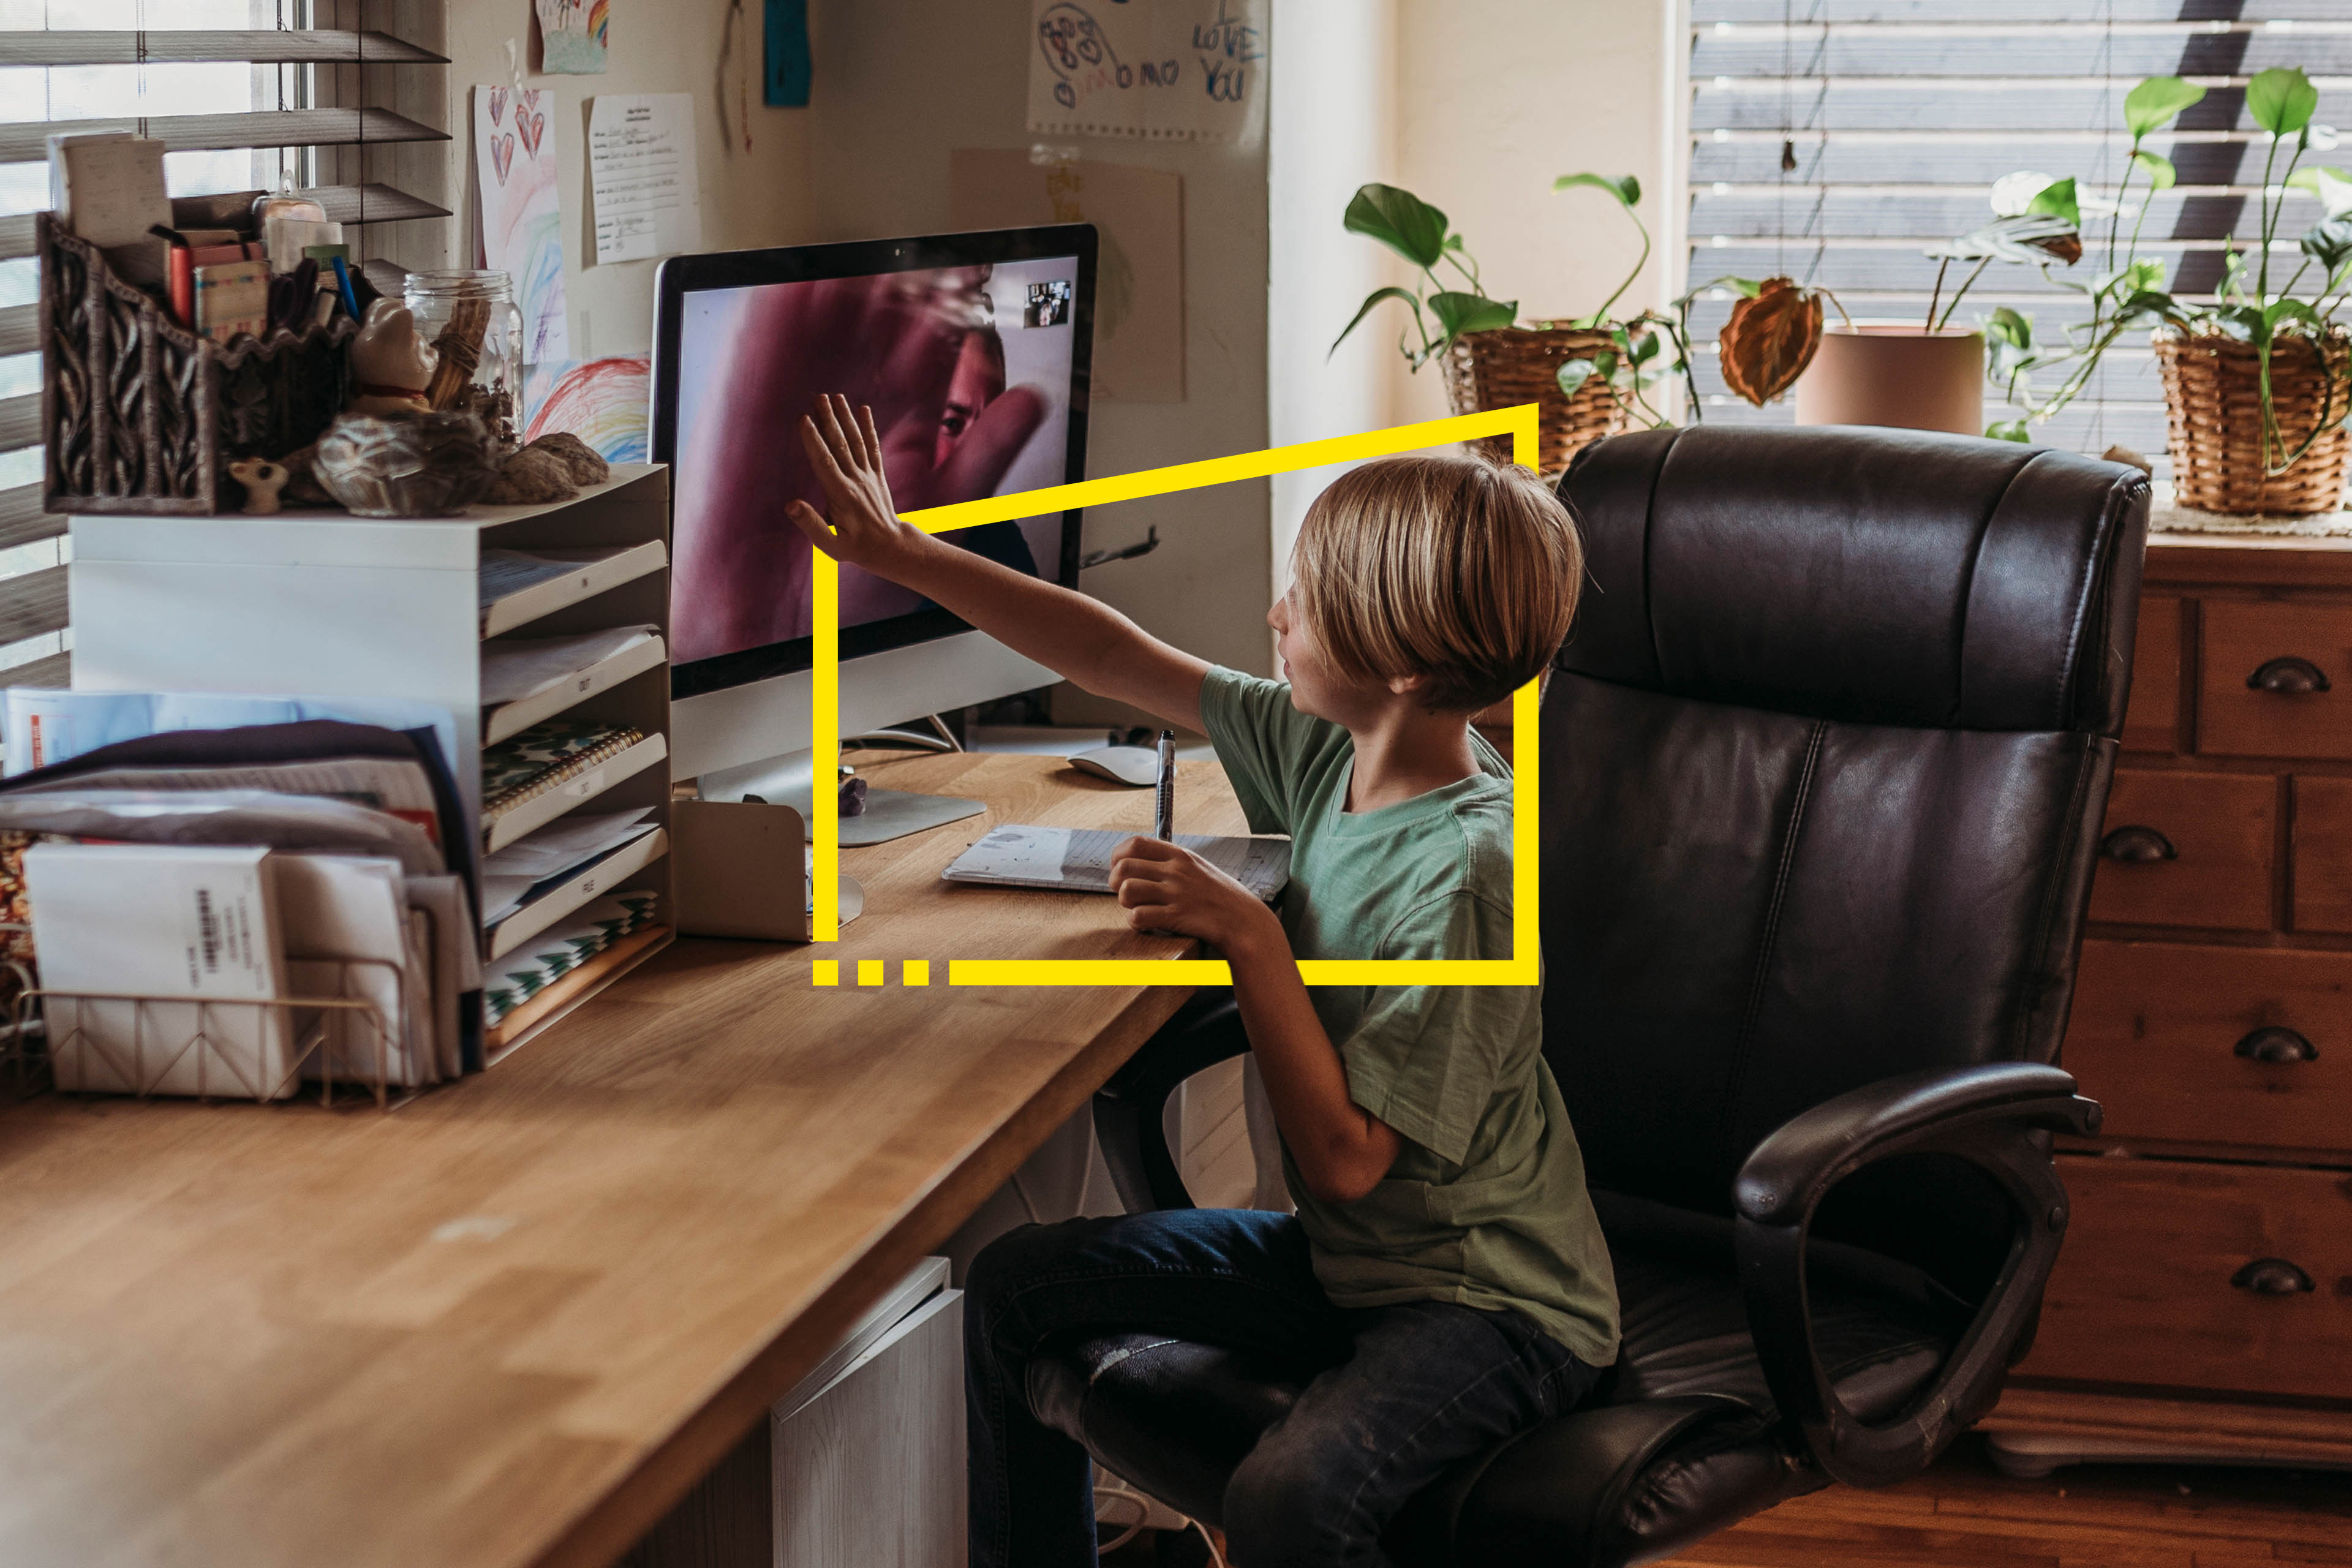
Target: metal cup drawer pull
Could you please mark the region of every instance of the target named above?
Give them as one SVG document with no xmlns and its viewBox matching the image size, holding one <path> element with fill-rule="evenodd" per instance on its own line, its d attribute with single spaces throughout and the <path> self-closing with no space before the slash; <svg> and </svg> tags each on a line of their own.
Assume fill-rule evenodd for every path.
<svg viewBox="0 0 2352 1568">
<path fill-rule="evenodd" d="M 2294 656 L 2284 656 L 2266 660 L 2247 679 L 2247 688 L 2280 695 L 2306 695 L 2329 691 L 2331 684 L 2325 671 L 2312 660 Z"/>
<path fill-rule="evenodd" d="M 2276 1258 L 2263 1258 L 2249 1262 L 2231 1277 L 2231 1285 L 2256 1295 L 2281 1296 L 2313 1292 L 2316 1287 L 2311 1276 L 2291 1261 Z"/>
<path fill-rule="evenodd" d="M 2115 828 L 2101 839 L 2100 852 L 2103 857 L 2114 860 L 2135 863 L 2151 863 L 2178 859 L 2177 848 L 2163 833 L 2151 826 L 2133 825 Z"/>
<path fill-rule="evenodd" d="M 2295 1063 L 2315 1060 L 2319 1054 L 2312 1042 L 2299 1032 L 2284 1026 L 2273 1026 L 2253 1029 L 2238 1040 L 2233 1047 L 2233 1054 L 2241 1058 L 2267 1063 Z"/>
</svg>

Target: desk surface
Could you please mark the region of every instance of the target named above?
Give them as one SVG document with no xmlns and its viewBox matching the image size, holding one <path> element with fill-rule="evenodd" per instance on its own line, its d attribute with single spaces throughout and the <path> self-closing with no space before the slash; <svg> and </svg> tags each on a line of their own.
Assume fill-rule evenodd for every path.
<svg viewBox="0 0 2352 1568">
<path fill-rule="evenodd" d="M 911 1262 L 936 1246 L 1179 1005 L 1181 989 L 946 990 L 949 956 L 1179 957 L 1190 944 L 1128 932 L 1104 898 L 943 885 L 936 873 L 991 821 L 1149 828 L 1153 795 L 1082 777 L 1050 758 L 955 756 L 889 760 L 870 771 L 889 785 L 986 797 L 992 815 L 844 856 L 868 890 L 867 912 L 830 950 L 697 940 L 677 943 L 497 1068 L 394 1110 L 41 1097 L 0 1113 L 0 1563 L 468 1567 L 606 1563 L 658 1518 Z M 1243 832 L 1238 808 L 1213 763 L 1189 763 L 1178 806 L 1183 831 Z M 887 959 L 887 986 L 813 989 L 813 957 Z M 934 961 L 930 990 L 899 984 L 905 958 Z"/>
</svg>

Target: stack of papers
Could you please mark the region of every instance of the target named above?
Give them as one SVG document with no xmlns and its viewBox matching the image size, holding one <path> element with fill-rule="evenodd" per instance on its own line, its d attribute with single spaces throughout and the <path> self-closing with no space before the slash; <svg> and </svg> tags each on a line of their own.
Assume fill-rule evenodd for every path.
<svg viewBox="0 0 2352 1568">
<path fill-rule="evenodd" d="M 483 865 L 483 929 L 492 929 L 540 894 L 656 828 L 647 819 L 656 808 L 647 806 L 634 811 L 565 816 L 488 856 Z"/>
<path fill-rule="evenodd" d="M 118 728 L 173 710 L 172 699 L 124 693 L 114 706 L 51 704 L 78 693 L 8 694 L 11 725 L 61 718 L 43 739 L 69 755 L 0 784 L 0 831 L 86 842 L 44 843 L 21 852 L 39 983 L 51 995 L 45 1011 L 59 1088 L 268 1099 L 294 1093 L 303 1079 L 357 1081 L 385 1089 L 417 1088 L 456 1076 L 478 1050 L 479 1015 L 460 1001 L 483 984 L 475 903 L 462 871 L 472 850 L 430 722 L 407 732 L 318 719 L 220 730 L 180 729 L 80 746 L 94 721 Z"/>
<path fill-rule="evenodd" d="M 606 660 L 635 648 L 659 645 L 657 628 L 649 625 L 611 628 L 572 637 L 510 640 L 486 645 L 481 659 L 481 701 L 486 708 L 519 701 L 557 686 Z"/>
</svg>

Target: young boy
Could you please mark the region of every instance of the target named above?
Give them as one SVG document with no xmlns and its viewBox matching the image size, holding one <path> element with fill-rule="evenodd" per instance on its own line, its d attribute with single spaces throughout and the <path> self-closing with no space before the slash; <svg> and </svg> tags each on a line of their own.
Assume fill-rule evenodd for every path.
<svg viewBox="0 0 2352 1568">
<path fill-rule="evenodd" d="M 1380 1531 L 1413 1494 L 1451 1465 L 1578 1403 L 1618 1350 L 1614 1284 L 1564 1103 L 1542 1057 L 1538 988 L 1493 986 L 1306 987 L 1293 963 L 1299 958 L 1468 959 L 1512 955 L 1509 769 L 1468 727 L 1468 716 L 1537 676 L 1566 636 L 1582 567 L 1566 509 L 1530 474 L 1464 458 L 1400 458 L 1353 469 L 1316 500 L 1297 541 L 1293 588 L 1269 611 L 1287 685 L 1214 668 L 1150 636 L 1106 605 L 958 550 L 895 519 L 872 415 L 828 397 L 802 432 L 829 501 L 830 522 L 797 501 L 791 519 L 818 548 L 918 591 L 1081 686 L 1209 734 L 1255 830 L 1292 836 L 1292 877 L 1278 914 L 1195 855 L 1151 838 L 1118 849 L 1113 882 L 1131 925 L 1198 937 L 1231 963 L 1232 998 L 1195 997 L 1173 1026 L 1244 1028 L 1280 1131 L 1295 1214 L 1191 1210 L 1023 1227 L 983 1251 L 967 1281 L 971 1557 L 976 1568 L 1077 1568 L 1096 1562 L 1088 1460 L 1075 1443 L 1033 1418 L 1024 1398 L 1026 1364 L 1047 1342 L 1089 1333 L 1138 1331 L 1227 1346 L 1306 1386 L 1231 1478 L 1222 1516 L 1236 1568 L 1381 1563 Z"/>
</svg>

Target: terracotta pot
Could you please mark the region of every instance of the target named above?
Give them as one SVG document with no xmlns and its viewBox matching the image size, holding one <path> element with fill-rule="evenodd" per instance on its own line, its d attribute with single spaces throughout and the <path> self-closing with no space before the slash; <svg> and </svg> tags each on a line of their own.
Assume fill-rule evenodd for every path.
<svg viewBox="0 0 2352 1568">
<path fill-rule="evenodd" d="M 1815 357 L 1795 384 L 1797 425 L 1862 425 L 1937 430 L 1978 437 L 1983 433 L 1984 343 L 1979 331 L 1949 327 L 1931 332 L 1913 323 L 1842 323 L 1825 328 Z"/>
</svg>

